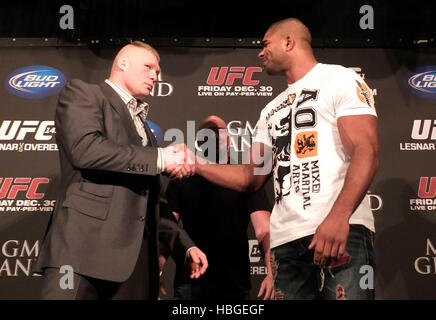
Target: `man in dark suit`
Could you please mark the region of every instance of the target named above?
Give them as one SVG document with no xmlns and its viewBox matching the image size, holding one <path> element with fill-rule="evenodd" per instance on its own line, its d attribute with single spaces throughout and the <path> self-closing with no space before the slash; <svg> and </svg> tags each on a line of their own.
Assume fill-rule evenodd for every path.
<svg viewBox="0 0 436 320">
<path fill-rule="evenodd" d="M 159 209 L 166 206 L 161 194 L 159 173 L 166 173 L 173 177 L 180 178 L 194 174 L 192 165 L 187 164 L 186 145 L 180 145 L 158 148 L 154 137 L 144 120 L 149 107 L 143 100 L 151 91 L 160 71 L 158 53 L 150 46 L 141 42 L 135 42 L 122 48 L 115 58 L 109 79 L 99 85 L 88 84 L 76 79 L 69 82 L 60 95 L 55 119 L 56 139 L 59 149 L 61 181 L 56 207 L 44 240 L 35 272 L 44 274 L 42 299 L 156 299 L 158 292 L 158 239 L 164 242 L 181 261 L 191 261 L 192 277 L 198 277 L 207 267 L 206 257 L 174 222 L 159 217 Z M 72 271 L 71 283 L 66 283 L 64 273 L 66 269 Z"/>
</svg>

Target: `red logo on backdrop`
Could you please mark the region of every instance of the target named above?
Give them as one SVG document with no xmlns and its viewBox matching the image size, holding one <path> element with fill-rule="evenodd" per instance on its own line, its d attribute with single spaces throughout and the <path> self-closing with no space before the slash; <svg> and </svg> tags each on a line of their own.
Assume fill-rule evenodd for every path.
<svg viewBox="0 0 436 320">
<path fill-rule="evenodd" d="M 258 72 L 262 72 L 262 68 L 258 67 L 249 67 L 237 66 L 229 67 L 212 67 L 208 76 L 207 81 L 207 85 L 233 85 L 236 79 L 242 79 L 242 85 L 258 85 L 260 80 L 253 80 L 253 74 Z"/>
<path fill-rule="evenodd" d="M 0 200 L 5 198 L 10 199 L 16 199 L 18 192 L 26 192 L 26 199 L 40 199 L 44 197 L 44 193 L 37 193 L 37 190 L 40 184 L 45 184 L 49 183 L 49 179 L 40 177 L 36 178 L 15 178 L 9 177 L 5 178 L 0 178 Z"/>
<path fill-rule="evenodd" d="M 423 198 L 435 198 L 436 196 L 436 177 L 420 177 L 420 181 L 418 191 L 418 197 Z"/>
<path fill-rule="evenodd" d="M 410 210 L 412 211 L 432 213 L 432 212 L 436 212 L 436 177 L 420 177 L 417 195 L 419 197 L 415 199 L 409 199 L 410 205 Z"/>
</svg>

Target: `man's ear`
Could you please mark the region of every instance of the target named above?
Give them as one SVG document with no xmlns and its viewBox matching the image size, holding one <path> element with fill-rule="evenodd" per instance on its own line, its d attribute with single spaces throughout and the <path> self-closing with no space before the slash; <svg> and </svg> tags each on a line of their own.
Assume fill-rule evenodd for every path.
<svg viewBox="0 0 436 320">
<path fill-rule="evenodd" d="M 119 59 L 117 64 L 119 69 L 124 70 L 122 71 L 126 71 L 128 69 L 129 65 L 129 60 L 127 58 L 123 57 L 124 58 Z"/>
<path fill-rule="evenodd" d="M 286 51 L 290 51 L 294 48 L 295 44 L 295 38 L 290 35 L 286 36 Z"/>
</svg>

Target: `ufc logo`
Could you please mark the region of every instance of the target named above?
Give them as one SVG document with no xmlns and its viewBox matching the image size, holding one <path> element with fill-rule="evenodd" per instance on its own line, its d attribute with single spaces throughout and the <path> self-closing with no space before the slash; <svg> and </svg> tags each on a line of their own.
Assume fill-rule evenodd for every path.
<svg viewBox="0 0 436 320">
<path fill-rule="evenodd" d="M 26 199 L 40 199 L 44 197 L 44 193 L 37 193 L 37 190 L 40 184 L 49 183 L 49 178 L 16 178 L 8 177 L 6 178 L 0 178 L 0 199 L 8 198 L 6 199 L 15 199 L 19 191 L 26 191 Z"/>
<path fill-rule="evenodd" d="M 237 79 L 242 79 L 242 85 L 258 85 L 260 80 L 253 80 L 252 78 L 254 73 L 258 72 L 262 72 L 262 68 L 258 67 L 230 67 L 230 71 L 228 67 L 212 67 L 208 76 L 207 81 L 207 85 L 233 85 L 236 78 Z"/>
<path fill-rule="evenodd" d="M 50 140 L 55 132 L 54 121 L 42 121 L 24 120 L 26 121 L 17 120 L 13 121 L 9 120 L 5 120 L 1 125 L 0 130 L 0 140 L 24 140 L 27 134 L 31 133 L 35 133 L 34 136 L 36 140 Z"/>
<path fill-rule="evenodd" d="M 421 177 L 420 180 L 418 192 L 418 197 L 423 198 L 435 198 L 436 196 L 436 177 L 431 177 L 430 184 L 429 181 L 430 177 Z"/>
<path fill-rule="evenodd" d="M 428 120 L 414 120 L 412 131 L 411 135 L 412 139 L 419 140 L 424 140 L 429 139 L 436 140 L 436 120 L 432 120 L 426 119 Z"/>
</svg>

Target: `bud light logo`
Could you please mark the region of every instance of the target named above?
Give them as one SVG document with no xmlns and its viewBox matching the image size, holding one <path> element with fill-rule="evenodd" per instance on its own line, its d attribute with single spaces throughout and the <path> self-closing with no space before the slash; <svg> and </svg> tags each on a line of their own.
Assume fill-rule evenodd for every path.
<svg viewBox="0 0 436 320">
<path fill-rule="evenodd" d="M 151 121 L 147 120 L 146 119 L 147 124 L 149 127 L 151 131 L 154 135 L 156 139 L 158 146 L 163 140 L 163 133 L 161 129 L 158 125 Z"/>
<path fill-rule="evenodd" d="M 436 66 L 427 66 L 422 68 L 416 69 L 408 78 L 408 85 L 412 88 L 412 92 L 422 97 L 429 98 L 436 98 Z"/>
<path fill-rule="evenodd" d="M 65 76 L 58 69 L 46 66 L 36 65 L 34 66 L 29 66 L 22 68 L 16 70 L 7 77 L 5 85 L 9 92 L 23 98 L 34 99 L 38 99 L 50 96 L 58 93 L 64 86 L 66 82 Z"/>
</svg>

